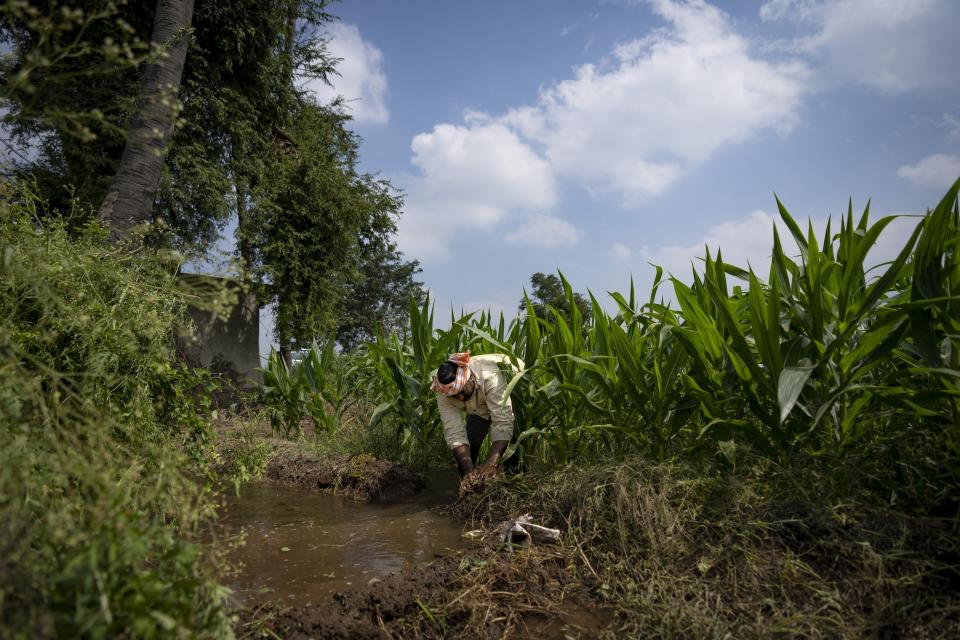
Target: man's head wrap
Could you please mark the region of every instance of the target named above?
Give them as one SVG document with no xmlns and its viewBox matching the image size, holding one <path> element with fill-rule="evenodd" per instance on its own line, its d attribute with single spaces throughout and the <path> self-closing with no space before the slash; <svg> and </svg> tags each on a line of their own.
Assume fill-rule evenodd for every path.
<svg viewBox="0 0 960 640">
<path fill-rule="evenodd" d="M 467 366 L 470 360 L 470 356 L 469 352 L 463 352 L 450 354 L 447 361 L 457 365 L 457 371 L 454 379 L 446 384 L 440 382 L 438 378 L 438 374 L 434 374 L 431 390 L 449 397 L 460 393 L 470 377 L 470 372 Z"/>
</svg>

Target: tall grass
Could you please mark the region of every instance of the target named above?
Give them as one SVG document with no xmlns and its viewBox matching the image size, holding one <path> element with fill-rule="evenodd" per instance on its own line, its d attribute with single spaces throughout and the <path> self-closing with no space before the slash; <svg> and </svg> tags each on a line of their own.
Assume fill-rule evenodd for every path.
<svg viewBox="0 0 960 640">
<path fill-rule="evenodd" d="M 0 184 L 0 529 L 0 636 L 8 638 L 81 637 L 205 637 L 231 634 L 214 573 L 219 561 L 214 548 L 201 545 L 201 533 L 213 515 L 212 500 L 201 479 L 209 426 L 195 404 L 191 389 L 201 379 L 173 365 L 172 337 L 183 303 L 170 270 L 155 258 L 106 249 L 97 230 L 90 229 L 73 238 L 61 227 L 39 225 L 38 203 L 27 188 Z"/>
</svg>

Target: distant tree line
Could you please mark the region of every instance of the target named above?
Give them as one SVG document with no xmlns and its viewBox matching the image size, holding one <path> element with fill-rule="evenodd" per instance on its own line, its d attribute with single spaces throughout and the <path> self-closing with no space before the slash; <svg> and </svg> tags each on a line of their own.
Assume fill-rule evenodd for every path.
<svg viewBox="0 0 960 640">
<path fill-rule="evenodd" d="M 536 317 L 553 322 L 551 309 L 555 310 L 565 321 L 569 323 L 572 310 L 565 291 L 563 282 L 557 274 L 547 274 L 540 272 L 536 272 L 530 277 L 531 290 L 519 301 L 518 310 L 522 313 L 526 313 L 528 299 Z M 584 295 L 578 292 L 573 292 L 573 302 L 585 322 L 589 323 L 592 317 L 592 308 L 590 303 Z"/>
<path fill-rule="evenodd" d="M 132 0 L 116 4 L 102 0 L 78 0 L 65 4 L 34 0 L 4 3 L 0 12 L 0 38 L 11 53 L 0 65 L 5 146 L 16 173 L 32 180 L 51 212 L 69 225 L 83 225 L 96 215 L 109 228 L 115 241 L 126 241 L 144 227 L 143 243 L 201 257 L 207 255 L 230 220 L 235 220 L 239 271 L 250 295 L 276 308 L 276 336 L 283 352 L 318 335 L 335 335 L 346 348 L 370 337 L 379 323 L 390 329 L 403 323 L 408 296 L 422 297 L 418 262 L 404 259 L 393 240 L 403 197 L 387 180 L 359 170 L 359 142 L 341 101 L 321 105 L 302 85 L 308 79 L 327 80 L 337 69 L 324 38 L 324 26 L 334 19 L 325 0 Z"/>
</svg>

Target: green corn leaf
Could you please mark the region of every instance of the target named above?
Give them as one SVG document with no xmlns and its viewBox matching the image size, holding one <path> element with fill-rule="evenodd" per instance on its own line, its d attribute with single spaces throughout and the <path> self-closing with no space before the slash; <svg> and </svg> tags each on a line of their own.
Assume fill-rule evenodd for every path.
<svg viewBox="0 0 960 640">
<path fill-rule="evenodd" d="M 785 367 L 781 373 L 778 382 L 777 395 L 780 412 L 779 419 L 781 426 L 786 419 L 796 403 L 814 368 L 812 365 L 805 367 Z"/>
<path fill-rule="evenodd" d="M 532 368 L 528 367 L 514 374 L 507 386 L 503 395 L 503 401 L 511 397 L 512 392 L 524 377 L 532 371 Z"/>
<path fill-rule="evenodd" d="M 380 423 L 385 416 L 395 409 L 395 402 L 386 401 L 377 406 L 372 414 L 370 421 L 370 426 L 375 427 Z"/>
<path fill-rule="evenodd" d="M 505 344 L 486 331 L 476 326 L 469 324 L 462 324 L 461 326 L 467 331 L 486 340 L 492 345 L 501 353 L 505 355 L 513 355 L 513 350 L 509 345 Z"/>
<path fill-rule="evenodd" d="M 773 384 L 768 373 L 763 371 L 758 365 L 751 351 L 741 326 L 730 307 L 730 302 L 725 298 L 721 294 L 711 282 L 707 282 L 707 288 L 715 303 L 718 317 L 727 330 L 732 342 L 732 350 L 739 358 L 748 370 L 753 383 L 765 390 L 768 395 L 773 396 Z M 741 378 L 748 379 L 744 372 L 738 371 Z M 738 363 L 734 361 L 736 367 Z"/>
<path fill-rule="evenodd" d="M 807 239 L 804 235 L 799 226 L 793 218 L 788 212 L 775 193 L 774 195 L 781 218 L 787 226 L 794 238 L 805 259 L 807 253 L 808 245 Z"/>
</svg>

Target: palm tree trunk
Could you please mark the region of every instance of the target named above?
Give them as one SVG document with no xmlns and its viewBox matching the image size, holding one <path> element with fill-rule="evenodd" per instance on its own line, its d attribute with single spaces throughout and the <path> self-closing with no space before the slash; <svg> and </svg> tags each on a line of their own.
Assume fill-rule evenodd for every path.
<svg viewBox="0 0 960 640">
<path fill-rule="evenodd" d="M 167 144 L 174 125 L 180 83 L 189 43 L 194 0 L 158 0 L 151 43 L 164 51 L 165 56 L 147 65 L 141 85 L 136 113 L 131 123 L 120 165 L 99 211 L 98 219 L 111 230 L 111 240 L 115 242 L 129 234 L 132 228 L 150 221 L 155 193 L 159 186 Z"/>
</svg>

